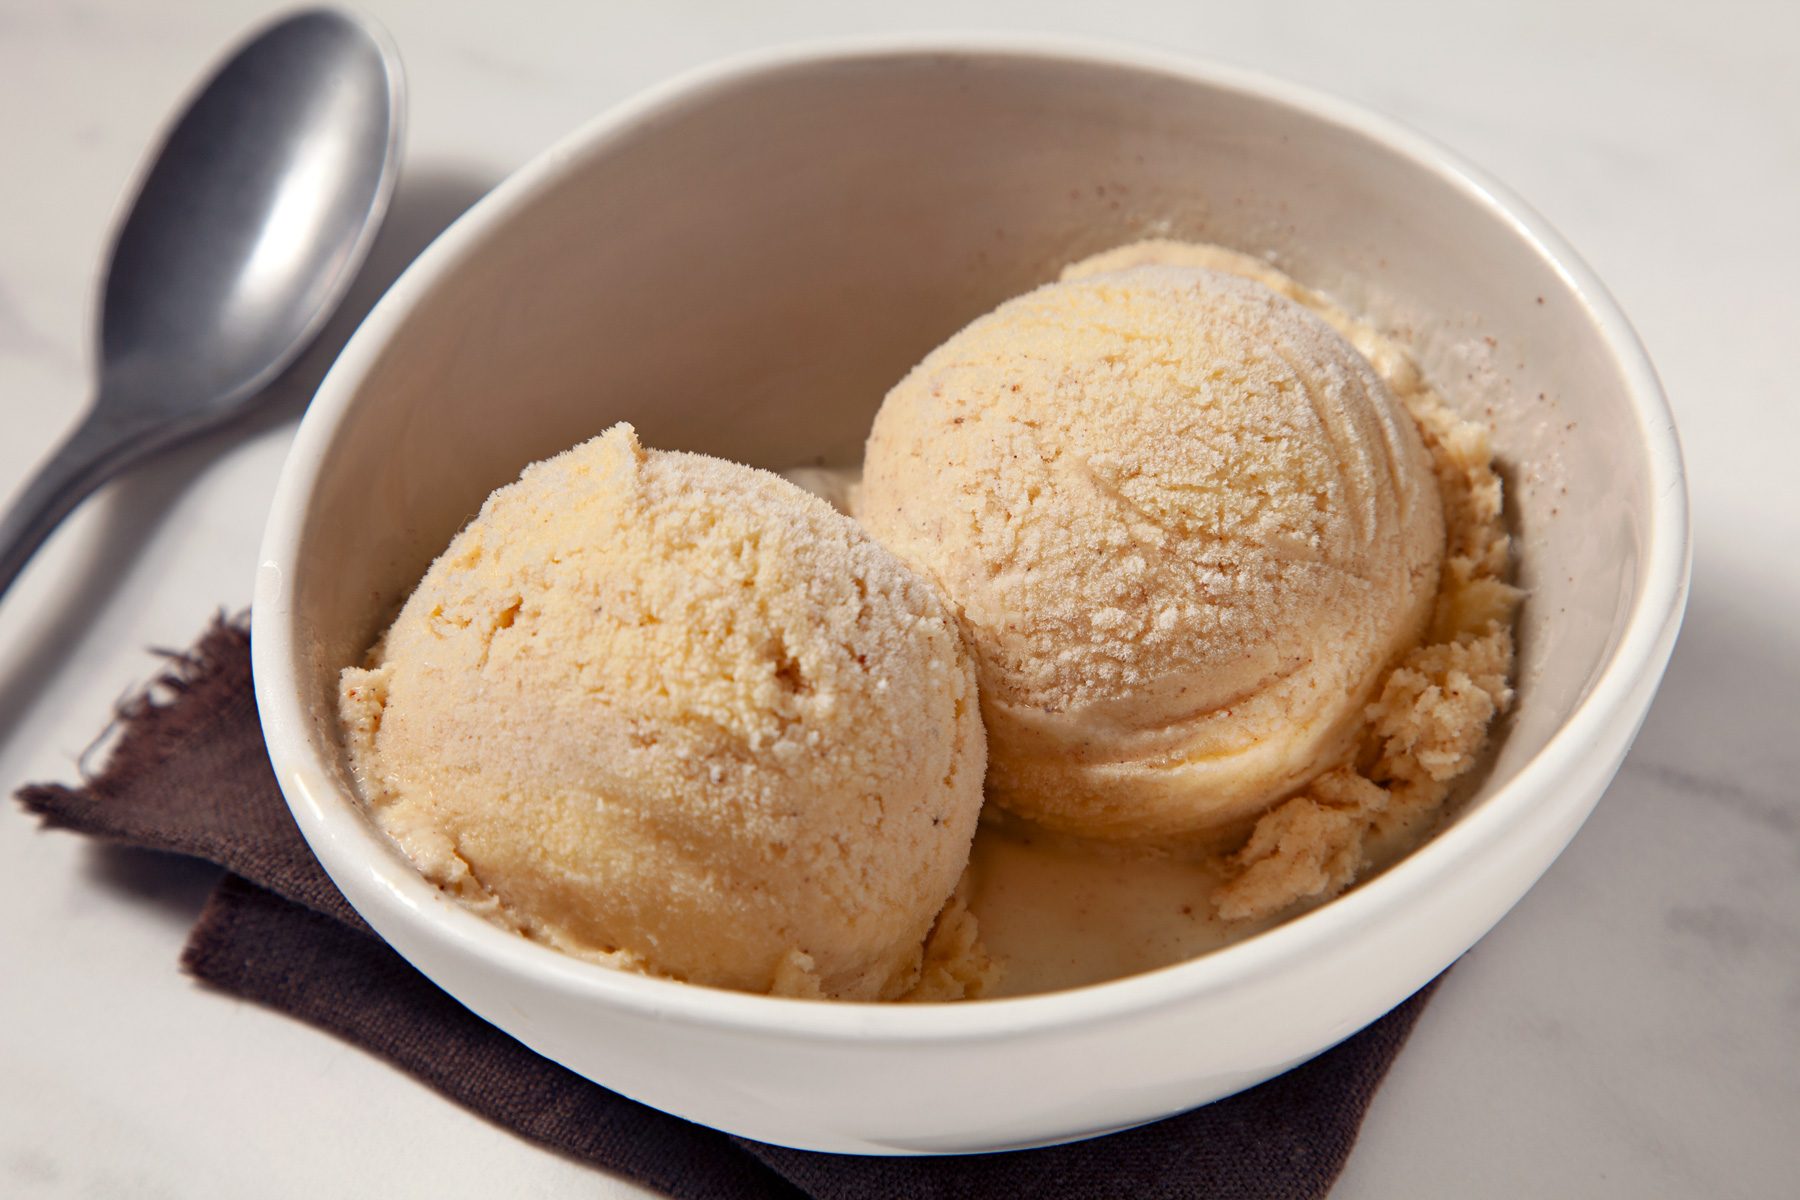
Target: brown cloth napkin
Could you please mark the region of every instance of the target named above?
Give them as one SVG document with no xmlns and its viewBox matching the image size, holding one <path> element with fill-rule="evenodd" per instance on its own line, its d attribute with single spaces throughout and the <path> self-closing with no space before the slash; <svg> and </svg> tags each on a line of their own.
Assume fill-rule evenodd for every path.
<svg viewBox="0 0 1800 1200">
<path fill-rule="evenodd" d="M 18 797 L 46 826 L 207 860 L 229 871 L 209 899 L 183 951 L 185 969 L 209 985 L 308 1021 L 389 1060 L 449 1098 L 528 1139 L 687 1200 L 774 1198 L 951 1200 L 962 1197 L 1313 1198 L 1325 1196 L 1345 1163 L 1370 1099 L 1429 997 L 1429 986 L 1369 1028 L 1312 1061 L 1249 1091 L 1149 1126 L 1077 1144 L 1020 1152 L 945 1158 L 864 1158 L 797 1151 L 730 1136 L 639 1105 L 546 1060 L 465 1010 L 376 938 L 331 884 L 290 819 L 268 763 L 252 692 L 248 632 L 221 619 L 145 695 L 121 708 L 121 730 L 103 772 L 80 787 L 31 785 Z"/>
</svg>

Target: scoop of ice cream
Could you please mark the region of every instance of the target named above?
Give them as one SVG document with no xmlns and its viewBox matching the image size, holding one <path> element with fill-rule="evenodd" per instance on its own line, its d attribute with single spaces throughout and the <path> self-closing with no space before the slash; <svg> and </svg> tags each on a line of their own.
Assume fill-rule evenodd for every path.
<svg viewBox="0 0 1800 1200">
<path fill-rule="evenodd" d="M 964 869 L 980 804 L 985 751 L 970 662 L 954 620 L 933 588 L 828 505 L 772 474 L 697 455 L 643 450 L 628 425 L 526 469 L 519 481 L 496 491 L 426 574 L 364 667 L 344 671 L 340 706 L 354 770 L 371 812 L 431 878 L 495 920 L 568 952 L 697 983 L 744 990 L 855 999 L 897 998 L 919 980 L 925 943 Z M 934 995 L 970 971 L 938 963 Z M 958 911 L 955 944 L 972 943 Z"/>
<path fill-rule="evenodd" d="M 1417 428 L 1364 358 L 1315 314 L 1255 282 L 1204 268 L 1147 266 L 1046 285 L 977 320 L 930 355 L 887 395 L 869 438 L 859 516 L 882 542 L 939 583 L 957 606 L 976 653 L 989 742 L 989 798 L 1063 831 L 1114 840 L 1158 840 L 1242 830 L 1252 817 L 1349 752 L 1382 671 L 1417 640 L 1429 617 L 1445 543 L 1442 506 Z"/>
</svg>

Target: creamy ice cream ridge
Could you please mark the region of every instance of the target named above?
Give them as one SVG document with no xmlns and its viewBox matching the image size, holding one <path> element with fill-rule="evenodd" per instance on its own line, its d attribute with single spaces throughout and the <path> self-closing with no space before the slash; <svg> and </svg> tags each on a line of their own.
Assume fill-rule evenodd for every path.
<svg viewBox="0 0 1800 1200">
<path fill-rule="evenodd" d="M 633 970 L 740 990 L 843 999 L 956 998 L 981 992 L 992 972 L 956 889 L 981 807 L 985 748 L 970 663 L 954 620 L 935 590 L 828 505 L 770 473 L 694 455 L 642 449 L 629 425 L 526 469 L 518 482 L 498 490 L 430 568 L 364 666 L 344 670 L 339 704 L 351 762 L 369 812 L 434 882 L 491 919 L 563 951 Z"/>
<path fill-rule="evenodd" d="M 886 397 L 869 439 L 857 515 L 879 539 L 946 590 L 974 645 L 990 749 L 989 800 L 1062 834 L 1190 854 L 1229 851 L 1212 902 L 1224 919 L 1261 919 L 1345 887 L 1377 844 L 1402 840 L 1430 818 L 1484 745 L 1489 721 L 1510 702 L 1512 589 L 1504 582 L 1509 550 L 1484 431 L 1452 415 L 1397 346 L 1263 263 L 1216 247 L 1151 241 L 1071 265 L 1061 280 L 1000 306 L 934 351 Z"/>
</svg>

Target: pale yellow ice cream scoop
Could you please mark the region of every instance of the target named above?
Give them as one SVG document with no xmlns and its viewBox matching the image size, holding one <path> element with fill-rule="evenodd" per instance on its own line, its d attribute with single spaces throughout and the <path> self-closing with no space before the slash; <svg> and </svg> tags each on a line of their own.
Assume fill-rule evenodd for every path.
<svg viewBox="0 0 1800 1200">
<path fill-rule="evenodd" d="M 858 999 L 895 999 L 919 983 L 926 941 L 965 867 L 979 808 L 985 755 L 972 666 L 953 618 L 933 588 L 831 507 L 772 474 L 698 455 L 643 450 L 629 426 L 623 426 L 526 470 L 518 482 L 497 491 L 430 569 L 364 667 L 344 671 L 340 703 L 351 759 L 372 814 L 431 878 L 486 915 L 563 951 L 687 981 L 752 991 Z"/>
<path fill-rule="evenodd" d="M 868 443 L 858 517 L 887 547 L 940 584 L 958 609 L 975 650 L 989 742 L 989 798 L 1059 830 L 1108 839 L 1147 841 L 1242 834 L 1250 819 L 1350 752 L 1372 693 L 1388 665 L 1416 643 L 1430 615 L 1444 549 L 1444 515 L 1432 468 L 1415 424 L 1362 356 L 1315 314 L 1255 282 L 1197 267 L 1146 266 L 1051 284 L 999 306 L 933 352 L 886 396 Z"/>
</svg>

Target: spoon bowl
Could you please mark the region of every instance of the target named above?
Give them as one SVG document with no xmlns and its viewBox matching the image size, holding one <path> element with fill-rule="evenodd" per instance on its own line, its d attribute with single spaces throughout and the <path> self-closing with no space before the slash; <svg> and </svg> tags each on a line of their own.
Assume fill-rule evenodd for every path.
<svg viewBox="0 0 1800 1200">
<path fill-rule="evenodd" d="M 281 19 L 252 35 L 198 91 L 161 144 L 112 243 L 101 310 L 99 387 L 91 410 L 0 519 L 0 595 L 59 522 L 100 484 L 133 462 L 236 417 L 306 348 L 341 301 L 365 258 L 389 203 L 397 175 L 403 108 L 403 81 L 396 52 L 382 33 L 341 12 L 313 8 Z"/>
</svg>

